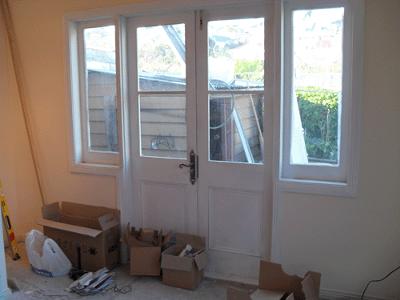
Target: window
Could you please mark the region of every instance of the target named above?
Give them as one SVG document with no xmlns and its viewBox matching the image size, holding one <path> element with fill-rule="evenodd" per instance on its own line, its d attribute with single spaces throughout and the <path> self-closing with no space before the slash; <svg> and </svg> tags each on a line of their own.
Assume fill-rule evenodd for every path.
<svg viewBox="0 0 400 300">
<path fill-rule="evenodd" d="M 73 104 L 74 139 L 75 161 L 79 163 L 118 165 L 119 153 L 117 86 L 116 41 L 116 26 L 111 22 L 84 22 L 76 24 L 76 32 L 76 55 L 71 55 L 71 59 L 78 65 L 70 70 L 76 74 L 70 74 L 76 78 L 72 83 L 73 89 L 77 90 Z"/>
<path fill-rule="evenodd" d="M 205 26 L 200 22 L 199 29 L 206 31 L 203 51 L 194 51 L 199 41 L 195 33 L 196 23 L 212 5 L 205 5 L 203 12 L 194 4 L 188 19 L 178 19 L 179 5 L 173 5 L 162 13 L 154 6 L 132 5 L 129 12 L 114 8 L 114 19 L 103 19 L 100 11 L 93 21 L 81 21 L 82 13 L 68 19 L 70 80 L 71 86 L 74 162 L 92 164 L 119 165 L 120 154 L 138 150 L 140 157 L 183 159 L 188 157 L 187 149 L 196 148 L 195 135 L 189 133 L 196 128 L 196 104 L 200 97 L 208 101 L 208 140 L 201 143 L 208 146 L 208 161 L 264 164 L 264 147 L 274 148 L 277 159 L 277 175 L 279 184 L 299 190 L 299 186 L 312 186 L 308 192 L 318 185 L 346 187 L 354 186 L 358 165 L 360 103 L 362 88 L 363 18 L 364 0 L 279 0 L 265 5 L 266 11 L 253 14 L 236 14 L 218 19 L 210 19 Z M 120 141 L 127 141 L 132 132 L 129 117 L 132 99 L 131 89 L 138 104 L 136 144 L 122 147 Z M 131 37 L 126 35 L 125 14 L 135 24 L 134 45 L 130 45 Z M 279 122 L 272 122 L 272 105 L 279 118 Z M 121 113 L 121 90 L 127 100 Z M 270 110 L 270 118 L 264 118 L 264 110 Z M 232 0 L 222 0 L 221 4 L 231 5 Z M 103 16 L 110 18 L 110 13 L 103 10 Z M 264 126 L 264 120 L 270 121 L 269 126 Z M 276 59 L 263 60 L 271 55 Z M 152 17 L 160 21 L 151 23 Z M 134 61 L 133 69 L 127 67 Z M 200 85 L 202 92 L 196 95 Z M 121 89 L 122 84 L 130 87 Z"/>
<path fill-rule="evenodd" d="M 185 23 L 167 24 L 155 26 L 137 27 L 137 75 L 138 87 L 137 92 L 140 109 L 140 155 L 150 157 L 184 159 L 187 157 L 186 90 L 186 52 Z"/>
<path fill-rule="evenodd" d="M 360 33 L 355 33 L 357 22 L 356 6 L 360 1 L 343 1 L 339 0 L 327 1 L 284 1 L 283 87 L 282 116 L 282 149 L 281 178 L 286 179 L 327 182 L 335 182 L 346 185 L 351 179 L 350 168 L 352 157 L 350 151 L 356 151 L 356 142 L 351 138 L 356 132 L 356 120 L 351 119 L 358 101 L 360 91 L 357 76 L 361 74 L 358 69 L 360 53 L 356 52 L 355 38 Z"/>
<path fill-rule="evenodd" d="M 209 105 L 209 160 L 216 161 L 242 162 L 263 164 L 263 151 L 264 147 L 263 130 L 264 104 L 264 18 L 246 18 L 244 19 L 218 20 L 208 22 L 208 83 Z"/>
</svg>

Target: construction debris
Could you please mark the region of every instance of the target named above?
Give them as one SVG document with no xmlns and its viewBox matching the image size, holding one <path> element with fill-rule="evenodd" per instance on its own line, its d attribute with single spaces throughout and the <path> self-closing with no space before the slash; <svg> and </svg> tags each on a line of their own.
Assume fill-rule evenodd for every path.
<svg viewBox="0 0 400 300">
<path fill-rule="evenodd" d="M 104 291 L 108 288 L 111 287 L 114 282 L 113 277 L 114 273 L 109 271 L 107 268 L 102 268 L 95 272 L 90 272 L 83 275 L 77 280 L 72 283 L 68 288 L 67 291 L 75 293 L 82 296 L 94 295 Z"/>
</svg>

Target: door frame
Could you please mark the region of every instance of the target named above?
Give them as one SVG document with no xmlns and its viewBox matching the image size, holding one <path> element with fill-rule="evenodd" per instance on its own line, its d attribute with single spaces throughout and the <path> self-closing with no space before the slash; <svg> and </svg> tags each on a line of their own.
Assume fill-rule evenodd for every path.
<svg viewBox="0 0 400 300">
<path fill-rule="evenodd" d="M 160 9 L 160 3 L 134 4 L 118 8 L 104 10 L 104 14 L 112 14 L 116 21 L 119 40 L 118 47 L 122 56 L 119 59 L 122 77 L 121 82 L 122 107 L 121 108 L 123 140 L 121 151 L 122 156 L 121 170 L 116 177 L 118 206 L 121 210 L 121 222 L 124 229 L 127 223 L 133 223 L 134 212 L 132 201 L 134 190 L 132 183 L 133 174 L 132 149 L 135 146 L 131 137 L 132 118 L 130 117 L 131 105 L 128 94 L 128 74 L 126 64 L 128 52 L 127 41 L 127 18 L 131 17 L 147 15 L 176 13 L 176 11 L 187 11 L 213 9 L 220 7 L 229 6 L 235 8 L 250 3 L 256 5 L 263 5 L 266 11 L 265 28 L 265 47 L 269 47 L 270 51 L 266 51 L 265 61 L 264 102 L 265 111 L 264 116 L 264 179 L 263 213 L 265 221 L 261 229 L 263 238 L 261 242 L 264 246 L 261 252 L 261 257 L 267 259 L 277 256 L 279 249 L 271 242 L 277 239 L 276 224 L 278 201 L 277 197 L 278 193 L 276 184 L 279 167 L 279 134 L 273 129 L 280 126 L 280 109 L 281 45 L 281 18 L 280 14 L 281 8 L 281 1 L 269 0 L 265 1 L 255 0 L 248 1 L 238 0 L 228 0 L 210 1 L 196 0 L 189 4 L 184 0 L 174 0 L 167 9 Z M 237 278 L 238 281 L 253 283 L 255 282 L 246 278 Z M 199 26 L 199 17 L 196 13 L 196 26 Z M 196 63 L 196 68 L 202 67 Z M 94 14 L 98 17 L 98 12 Z"/>
<path fill-rule="evenodd" d="M 274 16 L 281 6 L 274 1 L 267 1 L 267 3 L 251 3 L 244 6 L 239 5 L 231 7 L 227 9 L 217 7 L 212 9 L 206 8 L 196 14 L 196 32 L 201 32 L 197 35 L 196 46 L 196 66 L 198 87 L 197 94 L 197 110 L 204 109 L 200 102 L 208 100 L 208 56 L 206 55 L 208 48 L 208 43 L 204 40 L 206 35 L 201 33 L 207 23 L 203 20 L 199 20 L 205 17 L 206 11 L 210 12 L 211 19 L 223 20 L 244 17 L 265 17 L 264 31 L 265 35 L 264 46 L 266 50 L 264 58 L 264 117 L 263 121 L 264 125 L 264 142 L 263 165 L 254 165 L 246 163 L 239 163 L 242 167 L 247 169 L 256 168 L 262 168 L 264 173 L 263 198 L 260 208 L 262 210 L 261 239 L 261 248 L 259 251 L 262 259 L 271 259 L 272 233 L 273 222 L 272 215 L 273 208 L 272 201 L 273 194 L 275 166 L 274 159 L 276 160 L 274 139 L 279 137 L 274 137 L 274 124 L 276 120 L 274 100 L 276 80 L 279 80 L 279 74 L 273 73 L 278 64 L 276 60 L 278 56 L 276 37 L 280 37 L 279 30 L 276 30 L 276 24 L 279 24 Z M 201 160 L 209 162 L 208 151 L 208 140 L 198 132 L 203 127 L 200 122 L 208 122 L 208 120 L 199 120 L 199 111 L 197 123 L 198 131 L 197 135 L 200 160 L 199 191 L 199 198 L 200 195 L 202 173 L 201 171 Z M 253 279 L 234 276 L 227 277 L 213 272 L 206 272 L 206 276 L 213 278 L 225 279 L 253 284 L 258 283 Z M 199 227 L 200 233 L 207 233 L 207 239 L 210 234 L 209 228 L 201 228 L 200 222 Z M 205 150 L 201 151 L 199 147 L 206 147 L 207 144 L 207 156 Z M 231 162 L 214 162 L 218 164 L 231 164 Z M 197 202 L 201 205 L 200 197 Z M 198 215 L 199 222 L 202 216 Z M 200 113 L 204 116 L 205 112 Z M 199 28 L 203 25 L 203 29 Z"/>
</svg>

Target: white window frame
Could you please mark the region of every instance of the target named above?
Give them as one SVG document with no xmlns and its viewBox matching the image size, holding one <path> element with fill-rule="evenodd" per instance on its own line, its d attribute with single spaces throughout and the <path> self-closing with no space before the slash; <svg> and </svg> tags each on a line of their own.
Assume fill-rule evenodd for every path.
<svg viewBox="0 0 400 300">
<path fill-rule="evenodd" d="M 121 140 L 122 133 L 121 126 L 121 101 L 120 58 L 120 36 L 119 23 L 112 18 L 105 19 L 74 21 L 68 22 L 67 38 L 68 48 L 68 58 L 69 76 L 71 115 L 72 126 L 71 141 L 72 154 L 71 171 L 82 173 L 101 173 L 107 175 L 115 175 L 120 164 Z M 116 96 L 117 118 L 117 127 L 119 152 L 95 151 L 90 149 L 89 144 L 88 112 L 87 110 L 88 104 L 86 74 L 85 52 L 84 47 L 84 35 L 83 33 L 86 28 L 92 28 L 109 26 L 111 25 L 115 26 L 116 64 Z"/>
<path fill-rule="evenodd" d="M 282 30 L 283 36 L 283 46 L 281 59 L 282 63 L 281 98 L 281 124 L 280 128 L 281 138 L 279 176 L 279 185 L 281 189 L 298 192 L 353 196 L 355 194 L 358 169 L 360 123 L 360 104 L 362 93 L 362 60 L 363 6 L 363 0 L 283 0 L 283 26 Z M 338 165 L 316 164 L 291 164 L 290 159 L 292 107 L 292 95 L 293 91 L 292 78 L 293 65 L 292 16 L 293 11 L 305 9 L 322 9 L 335 7 L 344 7 L 343 44 L 342 95 L 341 111 L 339 109 L 339 117 L 341 121 L 338 134 L 340 146 L 338 158 Z"/>
</svg>

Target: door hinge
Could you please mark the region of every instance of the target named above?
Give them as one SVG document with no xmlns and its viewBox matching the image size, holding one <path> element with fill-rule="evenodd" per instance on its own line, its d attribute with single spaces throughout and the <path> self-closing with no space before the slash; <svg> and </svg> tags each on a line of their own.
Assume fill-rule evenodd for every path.
<svg viewBox="0 0 400 300">
<path fill-rule="evenodd" d="M 203 30 L 203 12 L 201 9 L 199 12 L 199 24 L 200 30 Z"/>
</svg>

